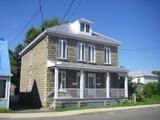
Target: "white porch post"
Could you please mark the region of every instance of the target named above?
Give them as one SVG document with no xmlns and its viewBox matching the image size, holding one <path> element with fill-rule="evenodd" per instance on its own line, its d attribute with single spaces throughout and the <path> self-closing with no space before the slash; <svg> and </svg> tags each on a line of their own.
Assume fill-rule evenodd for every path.
<svg viewBox="0 0 160 120">
<path fill-rule="evenodd" d="M 126 85 L 124 85 L 125 89 L 125 97 L 128 97 L 128 83 L 127 72 L 125 75 L 125 80 L 124 84 Z"/>
<path fill-rule="evenodd" d="M 110 76 L 108 71 L 106 74 L 106 97 L 109 98 L 110 98 Z"/>
<path fill-rule="evenodd" d="M 55 78 L 54 91 L 54 99 L 57 99 L 58 97 L 58 68 L 55 68 Z"/>
<path fill-rule="evenodd" d="M 80 98 L 84 98 L 84 71 L 82 70 L 80 70 Z"/>
</svg>

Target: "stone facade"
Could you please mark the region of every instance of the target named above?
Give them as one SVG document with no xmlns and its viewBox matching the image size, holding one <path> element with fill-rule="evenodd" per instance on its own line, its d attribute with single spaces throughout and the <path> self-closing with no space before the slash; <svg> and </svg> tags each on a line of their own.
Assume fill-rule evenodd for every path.
<svg viewBox="0 0 160 120">
<path fill-rule="evenodd" d="M 59 46 L 58 42 L 59 38 L 52 36 L 48 36 L 46 35 L 42 40 L 31 49 L 22 56 L 21 61 L 21 73 L 20 88 L 20 92 L 32 92 L 34 85 L 35 84 L 36 84 L 38 92 L 42 107 L 49 107 L 52 102 L 48 96 L 54 88 L 54 69 L 47 68 L 47 60 L 51 60 L 58 61 L 58 46 Z M 89 64 L 87 61 L 88 51 L 87 46 L 91 44 L 95 45 L 96 53 L 96 62 L 93 64 L 101 65 L 105 65 L 104 62 L 104 47 L 109 47 L 111 50 L 111 65 L 116 66 L 118 65 L 118 48 L 115 46 L 93 43 L 77 40 L 62 38 L 60 39 L 65 39 L 67 42 L 67 57 L 66 62 L 70 62 L 77 63 L 77 42 L 81 42 L 85 43 L 86 48 L 85 51 L 85 60 L 82 64 Z M 76 86 L 73 86 L 72 82 L 76 82 L 76 75 L 78 71 L 68 70 L 66 70 L 67 80 L 66 79 L 67 83 L 66 87 L 73 88 Z M 97 73 L 96 72 L 97 82 L 102 83 L 96 88 L 105 88 L 105 73 Z M 32 86 L 30 86 L 30 81 Z M 86 77 L 87 79 L 87 75 L 86 73 Z"/>
<path fill-rule="evenodd" d="M 59 46 L 58 41 L 62 39 L 66 40 L 67 42 L 67 59 L 62 61 L 77 63 L 78 62 L 77 57 L 77 46 L 78 42 L 81 42 L 85 44 L 85 61 L 82 63 L 86 64 L 90 64 L 88 62 L 88 48 L 87 50 L 88 45 L 95 45 L 96 55 L 96 62 L 93 64 L 101 65 L 105 65 L 104 62 L 104 47 L 106 47 L 110 48 L 111 52 L 111 65 L 116 66 L 118 66 L 118 48 L 116 46 L 112 46 L 108 45 L 100 44 L 88 42 L 86 42 L 82 40 L 81 41 L 79 40 L 69 39 L 63 38 L 59 38 L 51 36 L 49 38 L 48 51 L 49 49 L 48 54 L 48 58 L 49 60 L 53 60 L 57 61 L 61 59 L 58 59 L 58 49 L 59 51 L 58 46 Z"/>
<path fill-rule="evenodd" d="M 48 43 L 48 39 L 46 36 L 45 38 L 30 50 L 22 56 L 21 61 L 21 71 L 20 88 L 20 92 L 26 93 L 24 92 L 32 93 L 33 88 L 34 90 L 37 89 L 37 92 L 39 92 L 35 94 L 39 94 L 40 102 L 41 100 L 41 104 L 44 108 L 46 105 L 46 101 L 47 95 L 46 91 L 47 87 L 47 67 Z M 34 88 L 35 86 L 36 88 Z"/>
</svg>

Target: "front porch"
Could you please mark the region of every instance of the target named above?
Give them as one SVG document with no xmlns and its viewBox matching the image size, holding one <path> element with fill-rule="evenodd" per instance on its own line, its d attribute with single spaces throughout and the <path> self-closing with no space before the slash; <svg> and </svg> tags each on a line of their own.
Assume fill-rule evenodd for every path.
<svg viewBox="0 0 160 120">
<path fill-rule="evenodd" d="M 127 75 L 126 73 L 114 72 L 105 72 L 107 73 L 102 72 L 88 71 L 81 70 L 61 69 L 55 68 L 55 80 L 54 99 L 60 100 L 58 99 L 94 99 L 113 98 L 127 98 L 128 96 L 128 90 Z"/>
</svg>

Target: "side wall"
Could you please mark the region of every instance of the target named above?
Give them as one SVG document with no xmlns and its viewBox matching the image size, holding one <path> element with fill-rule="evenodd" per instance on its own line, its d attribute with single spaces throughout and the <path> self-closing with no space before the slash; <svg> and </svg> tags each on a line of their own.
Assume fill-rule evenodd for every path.
<svg viewBox="0 0 160 120">
<path fill-rule="evenodd" d="M 47 66 L 48 42 L 48 37 L 45 37 L 45 38 L 29 51 L 25 54 L 22 56 L 21 61 L 21 70 L 20 87 L 20 92 L 27 94 L 27 93 L 31 93 L 31 96 L 34 97 L 33 101 L 31 101 L 32 103 L 33 104 L 38 104 L 41 108 L 41 104 L 44 107 L 46 107 L 46 100 L 47 94 L 46 96 L 47 82 Z M 25 96 L 26 95 L 22 95 L 21 99 L 24 103 Z M 28 98 L 28 99 L 32 100 L 30 99 L 32 98 Z M 39 102 L 41 103 L 36 103 Z"/>
</svg>

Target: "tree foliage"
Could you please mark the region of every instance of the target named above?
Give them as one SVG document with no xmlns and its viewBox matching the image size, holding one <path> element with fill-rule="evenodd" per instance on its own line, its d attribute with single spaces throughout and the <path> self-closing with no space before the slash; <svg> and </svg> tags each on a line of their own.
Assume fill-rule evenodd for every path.
<svg viewBox="0 0 160 120">
<path fill-rule="evenodd" d="M 18 93 L 19 89 L 20 75 L 21 61 L 19 56 L 19 52 L 23 50 L 23 48 L 29 44 L 31 42 L 42 32 L 46 29 L 46 28 L 51 27 L 62 24 L 60 19 L 56 18 L 52 18 L 54 19 L 44 20 L 43 24 L 38 27 L 39 28 L 33 27 L 33 26 L 28 29 L 25 35 L 24 43 L 22 44 L 18 44 L 15 49 L 14 51 L 10 50 L 9 51 L 10 61 L 11 67 L 11 71 L 13 75 L 11 78 L 11 82 L 16 85 L 16 93 Z M 65 23 L 66 23 L 66 21 L 62 22 Z"/>
<path fill-rule="evenodd" d="M 152 75 L 153 74 L 160 76 L 160 71 L 152 71 Z"/>
</svg>

